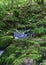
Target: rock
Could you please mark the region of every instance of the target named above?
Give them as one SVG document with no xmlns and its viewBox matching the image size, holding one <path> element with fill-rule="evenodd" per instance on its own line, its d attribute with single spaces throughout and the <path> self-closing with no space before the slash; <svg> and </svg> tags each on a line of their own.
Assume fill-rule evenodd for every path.
<svg viewBox="0 0 46 65">
<path fill-rule="evenodd" d="M 27 34 L 21 33 L 14 32 L 14 38 L 16 39 L 23 38 L 27 38 Z"/>
<path fill-rule="evenodd" d="M 0 48 L 1 50 L 6 48 L 8 45 L 12 43 L 12 41 L 13 37 L 11 36 L 4 36 L 0 37 Z"/>
<path fill-rule="evenodd" d="M 34 65 L 34 60 L 29 58 L 25 58 L 23 63 L 18 64 L 20 65 Z"/>
</svg>

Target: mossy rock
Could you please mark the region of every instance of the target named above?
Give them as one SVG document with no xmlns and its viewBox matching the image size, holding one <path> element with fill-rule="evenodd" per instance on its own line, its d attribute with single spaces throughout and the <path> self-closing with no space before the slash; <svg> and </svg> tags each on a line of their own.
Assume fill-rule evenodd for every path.
<svg viewBox="0 0 46 65">
<path fill-rule="evenodd" d="M 29 58 L 33 58 L 34 60 L 39 61 L 41 60 L 42 56 L 41 54 L 29 54 L 28 56 Z"/>
<path fill-rule="evenodd" d="M 6 35 L 12 35 L 13 36 L 14 35 L 14 31 L 8 30 L 6 33 Z"/>
<path fill-rule="evenodd" d="M 5 61 L 6 65 L 11 64 L 12 64 L 12 63 L 15 59 L 15 54 L 11 54 L 10 56 L 5 59 Z"/>
<path fill-rule="evenodd" d="M 45 28 L 43 27 L 39 27 L 41 28 L 35 28 L 34 31 L 36 37 L 42 37 L 40 36 L 45 35 Z"/>
<path fill-rule="evenodd" d="M 34 41 L 32 40 L 25 39 L 21 39 L 15 40 L 14 38 L 13 43 L 14 44 L 17 46 L 22 47 L 20 46 L 24 47 L 27 46 L 25 47 L 29 47 L 29 46 L 34 44 Z"/>
<path fill-rule="evenodd" d="M 0 30 L 0 34 L 4 33 L 2 32 L 4 31 Z"/>
<path fill-rule="evenodd" d="M 2 29 L 6 27 L 6 25 L 4 21 L 0 21 L 0 29 Z"/>
<path fill-rule="evenodd" d="M 41 43 L 40 42 L 40 46 L 46 46 L 46 41 L 45 41 Z"/>
<path fill-rule="evenodd" d="M 13 58 L 14 61 L 15 57 L 15 52 L 16 48 L 15 45 L 11 44 L 5 49 L 5 50 L 1 57 L 0 58 L 0 63 L 8 63 L 12 61 L 11 59 Z M 9 60 L 8 61 L 8 59 L 9 59 Z"/>
<path fill-rule="evenodd" d="M 46 35 L 45 35 L 41 37 L 43 40 L 46 40 Z"/>
<path fill-rule="evenodd" d="M 16 45 L 14 44 L 10 44 L 5 50 L 2 56 L 3 58 L 4 56 L 4 58 L 9 56 L 10 55 L 14 53 L 15 55 L 15 57 L 19 57 L 22 53 L 23 50 L 22 47 L 16 47 Z"/>
<path fill-rule="evenodd" d="M 46 25 L 46 20 L 44 19 L 42 20 L 40 20 L 36 23 L 37 27 L 41 27 L 41 26 L 45 27 Z"/>
<path fill-rule="evenodd" d="M 5 51 L 2 56 L 4 56 L 2 57 L 8 56 L 14 53 L 15 53 L 16 49 L 16 46 L 14 44 L 10 44 L 5 50 Z"/>
<path fill-rule="evenodd" d="M 5 58 L 3 57 L 1 58 L 0 56 L 0 65 L 5 64 Z"/>
<path fill-rule="evenodd" d="M 46 35 L 44 38 L 44 36 L 40 38 L 36 38 L 38 37 L 32 39 L 32 41 L 35 43 L 33 44 L 37 44 L 41 46 L 46 46 Z"/>
<path fill-rule="evenodd" d="M 40 47 L 41 52 L 44 56 L 45 58 L 46 56 L 46 46 L 42 46 L 44 47 Z"/>
<path fill-rule="evenodd" d="M 13 37 L 11 36 L 4 36 L 0 37 L 0 49 L 3 49 L 7 47 L 8 45 L 12 43 L 12 41 Z"/>
<path fill-rule="evenodd" d="M 33 54 L 39 54 L 40 52 L 40 48 L 36 47 L 33 46 L 35 45 L 31 46 L 30 47 L 30 48 L 22 50 L 22 53 L 25 53 L 26 55 Z"/>
</svg>

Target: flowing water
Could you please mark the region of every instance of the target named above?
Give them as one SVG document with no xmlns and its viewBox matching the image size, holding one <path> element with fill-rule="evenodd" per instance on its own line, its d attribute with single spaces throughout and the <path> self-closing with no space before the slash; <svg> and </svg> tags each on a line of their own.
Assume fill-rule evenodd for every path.
<svg viewBox="0 0 46 65">
<path fill-rule="evenodd" d="M 4 52 L 4 50 L 0 50 L 0 57 Z"/>
</svg>

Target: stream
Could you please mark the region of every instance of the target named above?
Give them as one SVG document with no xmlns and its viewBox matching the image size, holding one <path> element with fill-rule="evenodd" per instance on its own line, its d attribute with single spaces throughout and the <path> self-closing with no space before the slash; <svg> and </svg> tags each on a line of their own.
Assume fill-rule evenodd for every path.
<svg viewBox="0 0 46 65">
<path fill-rule="evenodd" d="M 4 52 L 4 50 L 0 50 L 0 57 Z"/>
<path fill-rule="evenodd" d="M 22 32 L 23 33 L 20 33 L 14 32 L 14 38 L 16 39 L 23 38 L 27 38 L 29 35 L 33 37 L 34 33 L 32 32 L 33 33 L 28 33 L 26 34 Z M 46 59 L 46 57 L 44 55 L 43 51 L 42 54 L 41 52 L 42 56 L 41 61 L 39 61 L 38 60 L 37 65 L 43 65 L 40 63 L 44 62 L 42 61 Z M 4 52 L 4 50 L 0 50 L 0 57 Z"/>
</svg>

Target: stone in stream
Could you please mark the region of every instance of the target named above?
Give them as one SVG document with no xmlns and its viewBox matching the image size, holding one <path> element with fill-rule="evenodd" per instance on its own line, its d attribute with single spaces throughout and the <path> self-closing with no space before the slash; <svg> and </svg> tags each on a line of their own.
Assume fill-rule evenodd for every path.
<svg viewBox="0 0 46 65">
<path fill-rule="evenodd" d="M 16 39 L 23 38 L 27 38 L 28 36 L 33 37 L 34 37 L 34 32 L 30 32 L 29 34 L 29 32 L 25 33 L 26 32 L 18 33 L 18 31 L 16 32 L 14 32 L 14 38 Z"/>
<path fill-rule="evenodd" d="M 16 39 L 23 38 L 27 38 L 27 34 L 21 33 L 14 32 L 14 38 Z"/>
</svg>

